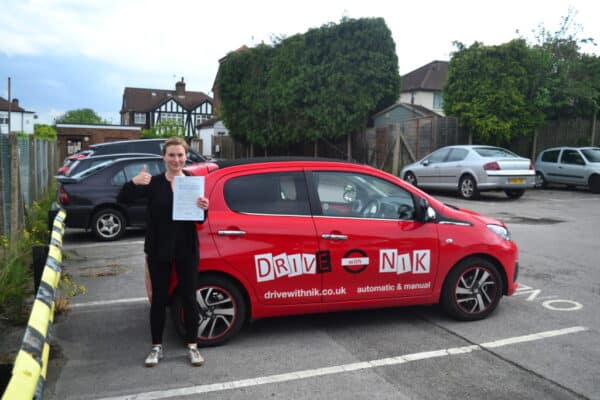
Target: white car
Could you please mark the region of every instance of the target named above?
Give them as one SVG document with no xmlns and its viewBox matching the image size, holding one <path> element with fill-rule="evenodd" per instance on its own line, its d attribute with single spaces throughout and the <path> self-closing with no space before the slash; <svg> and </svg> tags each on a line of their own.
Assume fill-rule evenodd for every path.
<svg viewBox="0 0 600 400">
<path fill-rule="evenodd" d="M 594 193 L 600 193 L 600 147 L 557 147 L 544 150 L 538 156 L 535 164 L 536 174 L 536 186 L 541 187 L 545 187 L 547 183 L 555 183 L 564 184 L 568 186 L 584 186 L 589 187 L 590 191 Z"/>
<path fill-rule="evenodd" d="M 476 199 L 481 191 L 501 190 L 510 198 L 520 198 L 526 190 L 535 186 L 535 172 L 533 164 L 530 159 L 521 157 L 506 149 L 498 147 L 479 145 L 457 145 L 440 148 L 419 161 L 406 166 L 402 169 L 401 176 L 404 180 L 423 189 L 430 189 L 456 191 L 465 199 Z"/>
</svg>

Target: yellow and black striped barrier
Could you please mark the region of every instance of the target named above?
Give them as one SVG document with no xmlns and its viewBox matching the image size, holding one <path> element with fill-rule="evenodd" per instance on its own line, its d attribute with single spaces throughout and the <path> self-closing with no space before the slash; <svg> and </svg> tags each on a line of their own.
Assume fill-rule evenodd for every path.
<svg viewBox="0 0 600 400">
<path fill-rule="evenodd" d="M 1 400 L 43 399 L 43 387 L 45 382 L 49 355 L 48 332 L 54 317 L 54 304 L 55 293 L 61 277 L 62 249 L 62 242 L 64 231 L 64 223 L 67 213 L 61 209 L 56 216 L 53 223 L 48 254 L 41 279 L 40 285 L 37 291 L 21 347 L 17 355 L 12 371 L 12 375 Z"/>
</svg>

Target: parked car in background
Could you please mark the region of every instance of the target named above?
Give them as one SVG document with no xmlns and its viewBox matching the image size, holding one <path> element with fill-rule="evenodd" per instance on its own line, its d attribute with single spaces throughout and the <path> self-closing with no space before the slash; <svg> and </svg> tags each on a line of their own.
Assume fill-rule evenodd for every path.
<svg viewBox="0 0 600 400">
<path fill-rule="evenodd" d="M 535 163 L 536 177 L 536 186 L 540 187 L 544 187 L 549 183 L 553 183 L 564 184 L 568 186 L 584 186 L 589 188 L 592 193 L 600 193 L 600 147 L 556 147 L 544 150 L 538 156 Z"/>
<path fill-rule="evenodd" d="M 196 338 L 201 345 L 218 345 L 233 337 L 248 319 L 331 311 L 439 303 L 452 316 L 461 320 L 475 320 L 487 317 L 497 306 L 503 295 L 510 295 L 517 289 L 518 251 L 504 223 L 470 211 L 446 205 L 397 177 L 371 167 L 347 162 L 298 159 L 256 159 L 199 164 L 186 169 L 194 175 L 205 177 L 205 192 L 210 201 L 209 216 L 205 224 L 197 224 L 201 258 L 198 274 L 197 298 L 200 320 Z M 177 328 L 183 330 L 185 315 L 182 309 L 175 275 L 172 287 L 173 313 Z"/>
<path fill-rule="evenodd" d="M 90 229 L 99 240 L 107 241 L 119 239 L 125 232 L 126 227 L 131 226 L 143 227 L 145 223 L 146 211 L 146 201 L 142 200 L 126 205 L 117 202 L 117 196 L 123 184 L 138 174 L 145 164 L 148 172 L 153 175 L 161 173 L 165 171 L 163 158 L 153 155 L 146 157 L 124 158 L 106 161 L 101 168 L 94 168 L 86 170 L 75 177 L 58 176 L 57 180 L 59 184 L 57 194 L 57 203 L 67 211 L 66 227 Z"/>
<path fill-rule="evenodd" d="M 465 199 L 476 199 L 481 191 L 504 191 L 508 197 L 513 199 L 520 198 L 526 190 L 535 187 L 535 173 L 533 163 L 529 159 L 521 157 L 506 149 L 498 147 L 478 145 L 458 145 L 440 148 L 419 161 L 404 167 L 400 176 L 406 181 L 419 188 L 456 191 Z"/>
<path fill-rule="evenodd" d="M 76 153 L 70 156 L 66 157 L 64 161 L 62 166 L 58 169 L 58 174 L 63 174 L 67 172 L 72 164 L 76 161 L 83 158 L 87 157 L 93 152 L 90 150 L 84 150 Z"/>
<path fill-rule="evenodd" d="M 158 139 L 150 139 L 130 140 L 110 142 L 97 144 L 90 146 L 92 153 L 91 155 L 97 156 L 101 155 L 125 153 L 145 153 L 161 155 L 162 157 L 162 148 L 166 139 L 162 138 Z M 209 161 L 209 158 L 202 155 L 191 149 L 190 148 L 187 157 L 190 163 L 197 163 Z"/>
<path fill-rule="evenodd" d="M 113 154 L 97 156 L 93 156 L 82 158 L 76 160 L 70 165 L 68 169 L 63 175 L 69 177 L 73 177 L 82 172 L 89 169 L 94 167 L 101 166 L 108 161 L 114 160 L 120 158 L 154 157 L 161 158 L 161 156 L 153 154 L 141 153 L 125 153 L 123 154 Z"/>
</svg>

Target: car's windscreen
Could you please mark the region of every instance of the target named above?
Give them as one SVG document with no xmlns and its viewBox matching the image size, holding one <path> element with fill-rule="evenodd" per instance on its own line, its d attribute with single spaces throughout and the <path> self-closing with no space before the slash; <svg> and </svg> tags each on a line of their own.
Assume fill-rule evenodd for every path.
<svg viewBox="0 0 600 400">
<path fill-rule="evenodd" d="M 582 152 L 588 162 L 600 162 L 600 148 L 597 148 L 593 149 L 583 149 Z"/>
<path fill-rule="evenodd" d="M 508 150 L 503 148 L 493 147 L 476 147 L 472 149 L 478 154 L 483 157 L 509 158 L 519 158 L 520 156 Z"/>
</svg>

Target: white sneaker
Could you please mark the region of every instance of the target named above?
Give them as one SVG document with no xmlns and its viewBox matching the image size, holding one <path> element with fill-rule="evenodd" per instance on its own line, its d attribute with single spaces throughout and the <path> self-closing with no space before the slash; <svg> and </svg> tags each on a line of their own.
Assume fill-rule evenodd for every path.
<svg viewBox="0 0 600 400">
<path fill-rule="evenodd" d="M 193 344 L 195 345 L 188 345 L 188 349 L 190 361 L 193 366 L 200 366 L 204 364 L 204 360 L 197 348 L 197 345 Z"/>
<path fill-rule="evenodd" d="M 145 366 L 147 367 L 151 367 L 156 366 L 163 357 L 162 345 L 153 345 L 151 351 L 145 360 Z"/>
</svg>

